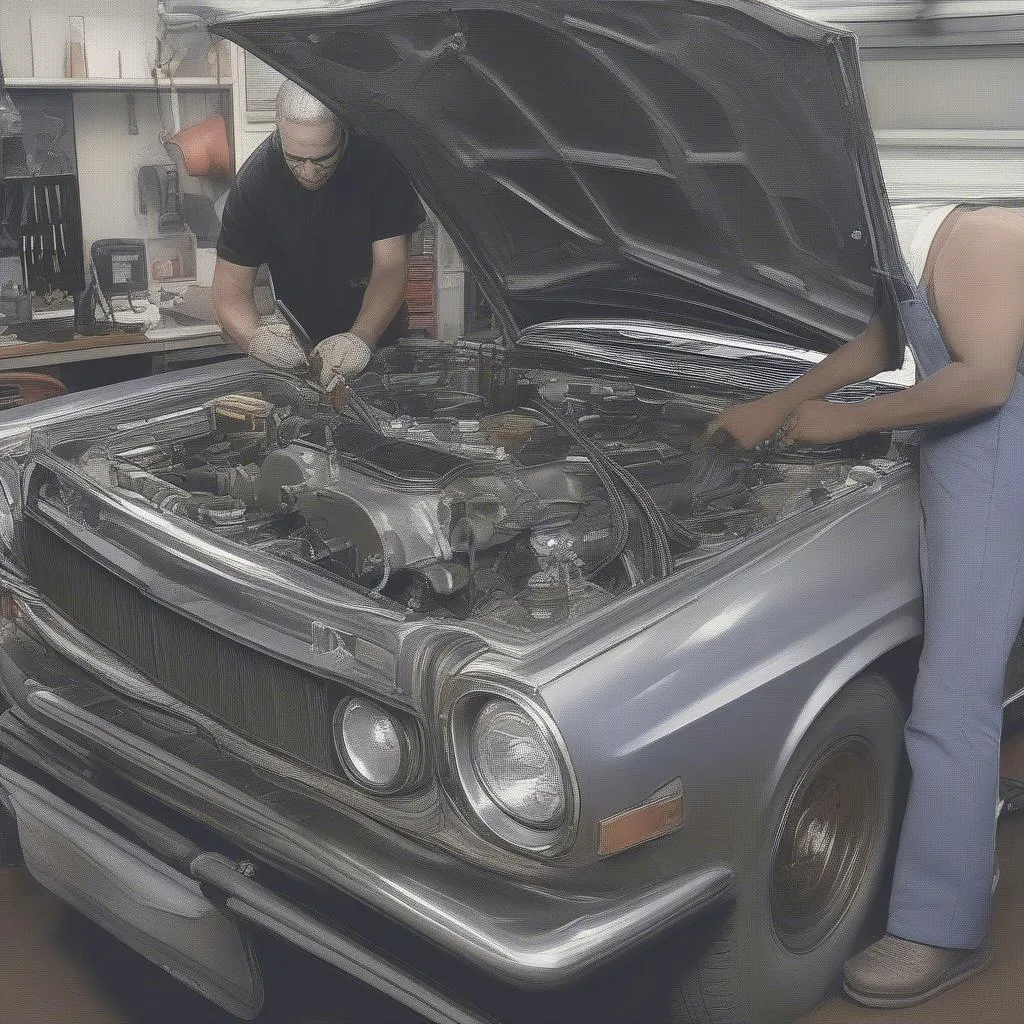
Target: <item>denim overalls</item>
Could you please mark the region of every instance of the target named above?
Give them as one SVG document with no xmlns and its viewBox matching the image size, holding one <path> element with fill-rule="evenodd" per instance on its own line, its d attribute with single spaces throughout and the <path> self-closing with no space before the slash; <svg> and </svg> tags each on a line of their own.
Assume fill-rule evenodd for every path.
<svg viewBox="0 0 1024 1024">
<path fill-rule="evenodd" d="M 977 948 L 987 937 L 991 912 L 1004 674 L 1008 657 L 1024 613 L 1024 375 L 1019 371 L 1011 397 L 1000 410 L 969 421 L 926 428 L 921 433 L 920 455 L 921 533 L 920 556 L 924 595 L 924 645 L 905 737 L 913 775 L 899 846 L 889 912 L 888 932 L 903 938 L 950 948 Z M 908 295 L 896 286 L 889 312 L 913 353 L 923 378 L 950 364 L 950 356 L 922 289 Z"/>
</svg>

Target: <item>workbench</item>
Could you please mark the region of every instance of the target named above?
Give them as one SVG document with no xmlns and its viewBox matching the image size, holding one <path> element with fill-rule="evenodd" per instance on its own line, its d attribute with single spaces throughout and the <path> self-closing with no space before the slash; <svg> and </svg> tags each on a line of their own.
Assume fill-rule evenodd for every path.
<svg viewBox="0 0 1024 1024">
<path fill-rule="evenodd" d="M 161 372 L 180 359 L 177 353 L 188 352 L 206 358 L 239 354 L 238 348 L 222 336 L 216 324 L 191 327 L 161 326 L 143 334 L 118 333 L 94 336 L 78 336 L 66 342 L 28 342 L 0 347 L 0 371 L 45 367 L 84 361 L 143 355 L 151 356 L 151 373 Z"/>
</svg>

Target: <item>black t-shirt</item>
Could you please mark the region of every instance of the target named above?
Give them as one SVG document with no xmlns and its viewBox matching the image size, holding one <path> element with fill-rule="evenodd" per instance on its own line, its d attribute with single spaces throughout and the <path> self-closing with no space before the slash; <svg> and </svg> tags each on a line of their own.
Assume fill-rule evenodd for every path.
<svg viewBox="0 0 1024 1024">
<path fill-rule="evenodd" d="M 284 161 L 276 131 L 251 154 L 237 174 L 226 201 L 217 248 L 218 256 L 234 265 L 255 267 L 267 262 L 277 294 L 304 327 L 313 345 L 327 336 L 349 330 L 359 312 L 372 267 L 372 242 L 414 232 L 425 220 L 425 212 L 404 171 L 379 143 L 351 132 L 344 156 L 329 179 L 318 189 L 308 190 L 298 183 Z M 403 316 L 404 308 L 380 341 L 388 342 Z"/>
</svg>

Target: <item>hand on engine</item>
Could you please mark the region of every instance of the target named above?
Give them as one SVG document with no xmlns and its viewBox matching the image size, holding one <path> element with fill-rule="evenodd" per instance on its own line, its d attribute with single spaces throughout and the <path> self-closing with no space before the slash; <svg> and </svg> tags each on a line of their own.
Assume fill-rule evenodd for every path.
<svg viewBox="0 0 1024 1024">
<path fill-rule="evenodd" d="M 302 372 L 308 369 L 308 360 L 302 348 L 285 322 L 271 318 L 262 318 L 259 326 L 249 340 L 248 353 L 255 358 L 274 368 L 296 373 Z"/>
<path fill-rule="evenodd" d="M 312 362 L 315 368 L 318 358 L 320 365 L 320 383 L 323 388 L 328 389 L 334 387 L 339 381 L 351 379 L 363 371 L 369 362 L 372 353 L 371 349 L 362 338 L 351 331 L 326 337 L 316 346 L 311 354 Z"/>
<path fill-rule="evenodd" d="M 782 444 L 799 444 L 830 445 L 856 437 L 859 432 L 855 422 L 856 410 L 855 405 L 816 399 L 802 402 L 793 412 L 787 421 Z"/>
<path fill-rule="evenodd" d="M 776 395 L 769 395 L 759 399 L 734 405 L 724 411 L 710 423 L 703 433 L 693 440 L 692 446 L 693 450 L 701 450 L 710 444 L 731 438 L 745 449 L 751 449 L 760 442 L 771 438 L 791 413 L 791 408 Z"/>
</svg>

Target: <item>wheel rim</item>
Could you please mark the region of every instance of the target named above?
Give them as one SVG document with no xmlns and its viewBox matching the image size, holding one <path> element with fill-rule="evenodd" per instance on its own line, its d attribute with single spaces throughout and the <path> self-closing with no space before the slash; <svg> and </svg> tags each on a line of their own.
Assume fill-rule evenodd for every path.
<svg viewBox="0 0 1024 1024">
<path fill-rule="evenodd" d="M 878 766 L 867 743 L 859 737 L 848 737 L 822 752 L 805 770 L 795 787 L 777 833 L 771 865 L 770 897 L 772 925 L 781 942 L 793 952 L 806 952 L 820 944 L 842 920 L 858 890 L 872 855 L 881 807 Z"/>
</svg>

